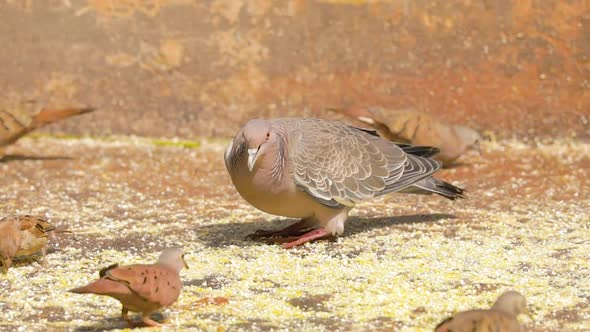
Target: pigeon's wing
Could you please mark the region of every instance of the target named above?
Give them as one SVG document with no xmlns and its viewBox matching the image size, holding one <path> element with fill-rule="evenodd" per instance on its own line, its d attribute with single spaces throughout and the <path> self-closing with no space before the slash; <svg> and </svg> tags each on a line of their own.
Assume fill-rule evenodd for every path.
<svg viewBox="0 0 590 332">
<path fill-rule="evenodd" d="M 416 146 L 408 144 L 400 143 L 395 142 L 395 144 L 408 154 L 414 155 L 426 158 L 429 158 L 439 153 L 441 151 L 438 148 L 429 146 Z"/>
<path fill-rule="evenodd" d="M 227 170 L 231 172 L 237 167 L 238 159 L 242 154 L 245 148 L 244 142 L 243 132 L 242 128 L 235 136 L 233 140 L 227 145 L 224 155 L 224 159 Z"/>
<path fill-rule="evenodd" d="M 403 167 L 402 176 L 396 179 L 387 179 L 385 188 L 377 194 L 380 195 L 399 191 L 417 182 L 432 177 L 430 176 L 441 168 L 441 163 L 433 159 L 431 159 L 413 155 L 408 155 Z"/>
<path fill-rule="evenodd" d="M 150 265 L 139 264 L 125 266 L 115 267 L 104 272 L 107 279 L 120 282 L 126 284 L 133 293 L 151 303 L 157 303 L 163 306 L 166 306 L 172 303 L 177 299 L 180 292 L 180 281 L 178 273 L 167 267 L 162 265 L 156 264 Z"/>
<path fill-rule="evenodd" d="M 503 332 L 517 332 L 522 331 L 517 319 L 501 312 L 492 310 L 469 310 L 458 314 L 441 322 L 435 329 L 436 332 L 486 332 L 490 331 Z"/>
<path fill-rule="evenodd" d="M 322 204 L 333 207 L 344 205 L 351 206 L 365 199 L 377 195 L 402 189 L 438 170 L 440 166 L 435 161 L 415 156 L 409 156 L 398 146 L 360 129 L 337 122 L 314 119 L 293 119 L 289 120 L 277 120 L 275 124 L 287 137 L 288 157 L 294 182 L 302 190 L 308 193 Z"/>
</svg>

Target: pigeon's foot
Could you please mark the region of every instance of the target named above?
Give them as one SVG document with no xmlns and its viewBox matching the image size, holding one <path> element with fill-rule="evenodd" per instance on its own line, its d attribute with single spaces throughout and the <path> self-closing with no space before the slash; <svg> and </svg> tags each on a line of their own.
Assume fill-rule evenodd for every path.
<svg viewBox="0 0 590 332">
<path fill-rule="evenodd" d="M 302 219 L 301 221 L 297 222 L 279 230 L 258 230 L 254 233 L 247 236 L 247 238 L 255 240 L 262 239 L 277 238 L 294 237 L 298 237 L 304 234 L 311 229 L 308 220 Z"/>
<path fill-rule="evenodd" d="M 310 231 L 299 236 L 292 238 L 292 241 L 282 244 L 282 248 L 289 249 L 301 245 L 305 244 L 305 243 L 322 239 L 332 238 L 334 236 L 324 228 L 319 228 Z"/>
</svg>

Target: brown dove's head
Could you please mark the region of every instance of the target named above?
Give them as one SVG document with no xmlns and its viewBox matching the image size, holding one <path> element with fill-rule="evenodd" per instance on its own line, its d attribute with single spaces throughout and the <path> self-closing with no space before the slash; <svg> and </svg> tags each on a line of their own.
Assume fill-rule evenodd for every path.
<svg viewBox="0 0 590 332">
<path fill-rule="evenodd" d="M 180 272 L 184 268 L 189 268 L 184 258 L 184 253 L 182 249 L 176 248 L 168 248 L 163 251 L 160 255 L 158 260 L 158 264 L 166 265 L 166 266 L 170 267 L 176 271 Z"/>
<path fill-rule="evenodd" d="M 507 313 L 516 317 L 520 314 L 529 314 L 529 310 L 524 296 L 518 292 L 514 291 L 507 291 L 500 296 L 493 305 L 492 309 L 503 312 Z"/>
<path fill-rule="evenodd" d="M 269 121 L 261 119 L 255 119 L 250 121 L 243 127 L 243 136 L 248 154 L 248 168 L 251 172 L 253 170 L 257 159 L 262 156 L 272 148 L 273 144 L 276 140 L 276 134 L 272 130 L 271 124 Z"/>
<path fill-rule="evenodd" d="M 480 152 L 480 147 L 481 135 L 476 131 L 470 128 L 459 125 L 455 125 L 455 130 L 458 135 L 461 139 L 467 149 L 472 149 Z"/>
</svg>

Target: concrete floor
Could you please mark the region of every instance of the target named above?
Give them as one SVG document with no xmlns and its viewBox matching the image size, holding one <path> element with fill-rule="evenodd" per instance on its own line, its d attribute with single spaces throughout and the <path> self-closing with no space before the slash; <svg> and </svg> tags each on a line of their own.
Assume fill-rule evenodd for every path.
<svg viewBox="0 0 590 332">
<path fill-rule="evenodd" d="M 500 293 L 511 288 L 522 292 L 529 301 L 534 321 L 522 316 L 520 321 L 533 331 L 590 331 L 590 143 L 571 140 L 526 145 L 512 140 L 483 144 L 483 156 L 467 156 L 461 166 L 441 171 L 438 176 L 468 189 L 468 199 L 451 202 L 442 198 L 394 194 L 368 201 L 353 211 L 344 235 L 335 241 L 313 243 L 287 252 L 279 247 L 246 240 L 245 236 L 261 228 L 275 228 L 293 222 L 257 211 L 240 198 L 232 186 L 222 161 L 224 143 L 204 141 L 200 147 L 192 148 L 127 137 L 104 139 L 59 139 L 45 136 L 20 140 L 0 162 L 0 216 L 26 213 L 42 216 L 73 233 L 56 234 L 51 240 L 46 269 L 37 263 L 16 266 L 0 278 L 0 330 L 64 330 L 97 331 L 125 328 L 117 301 L 104 297 L 70 294 L 65 291 L 95 278 L 99 269 L 113 263 L 151 262 L 165 246 L 184 246 L 190 268 L 180 273 L 185 285 L 179 301 L 156 317 L 174 330 L 239 331 L 273 330 L 338 331 L 429 331 L 440 321 L 456 311 L 479 307 L 489 307 Z M 217 304 L 199 300 L 219 298 Z"/>
</svg>

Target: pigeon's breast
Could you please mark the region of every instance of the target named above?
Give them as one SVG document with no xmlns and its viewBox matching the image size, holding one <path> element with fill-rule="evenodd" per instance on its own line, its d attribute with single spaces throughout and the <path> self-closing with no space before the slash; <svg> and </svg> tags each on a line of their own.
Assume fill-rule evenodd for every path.
<svg viewBox="0 0 590 332">
<path fill-rule="evenodd" d="M 239 171 L 230 172 L 233 183 L 240 195 L 249 203 L 258 209 L 271 214 L 295 218 L 306 218 L 314 215 L 312 198 L 308 195 L 298 190 L 292 180 L 285 173 L 280 179 L 272 175 L 272 167 L 265 167 L 267 163 L 260 159 L 252 172 L 248 171 L 247 167 L 238 167 Z"/>
</svg>

